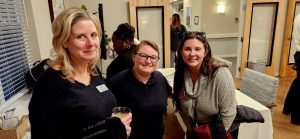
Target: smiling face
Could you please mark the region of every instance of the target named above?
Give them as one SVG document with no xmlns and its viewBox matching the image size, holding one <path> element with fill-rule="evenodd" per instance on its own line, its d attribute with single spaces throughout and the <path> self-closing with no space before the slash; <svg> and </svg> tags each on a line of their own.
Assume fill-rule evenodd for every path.
<svg viewBox="0 0 300 139">
<path fill-rule="evenodd" d="M 182 56 L 184 63 L 186 63 L 187 67 L 191 69 L 200 69 L 202 62 L 207 53 L 205 50 L 204 45 L 201 41 L 195 38 L 191 38 L 193 39 L 186 40 L 184 43 L 182 48 L 180 52 Z"/>
<path fill-rule="evenodd" d="M 70 36 L 64 46 L 67 50 L 72 63 L 77 64 L 86 64 L 88 63 L 96 57 L 99 50 L 99 38 L 95 24 L 90 20 L 81 20 L 77 22 L 71 27 L 71 31 Z"/>
<path fill-rule="evenodd" d="M 136 54 L 133 57 L 134 65 L 133 70 L 138 73 L 144 75 L 148 75 L 150 76 L 152 72 L 156 69 L 157 65 L 157 62 L 159 58 L 158 53 L 155 49 L 150 46 L 146 44 L 142 44 L 144 45 L 138 46 L 140 47 Z"/>
</svg>

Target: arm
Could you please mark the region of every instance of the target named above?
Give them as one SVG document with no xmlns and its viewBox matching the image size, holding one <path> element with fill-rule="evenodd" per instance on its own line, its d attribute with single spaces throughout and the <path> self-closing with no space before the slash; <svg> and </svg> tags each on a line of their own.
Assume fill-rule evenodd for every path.
<svg viewBox="0 0 300 139">
<path fill-rule="evenodd" d="M 109 117 L 104 120 L 88 126 L 85 128 L 84 128 L 79 132 L 72 137 L 67 137 L 70 138 L 95 138 L 93 137 L 102 138 L 114 138 L 123 139 L 127 139 L 127 134 L 124 126 L 119 118 L 115 117 Z"/>
<path fill-rule="evenodd" d="M 293 33 L 295 40 L 295 44 L 297 51 L 300 51 L 300 14 L 296 16 L 294 20 L 294 35 Z"/>
<path fill-rule="evenodd" d="M 185 32 L 187 32 L 187 31 L 184 25 L 181 25 L 180 35 L 178 36 L 180 36 L 180 40 L 182 40 L 184 36 Z"/>
<path fill-rule="evenodd" d="M 230 72 L 228 69 L 228 68 L 223 67 L 217 70 L 216 81 L 218 82 L 217 89 L 219 105 L 220 110 L 219 110 L 226 130 L 228 130 L 230 127 L 235 117 L 236 113 L 236 106 L 237 102 L 235 98 L 235 88 L 231 73 Z"/>
<path fill-rule="evenodd" d="M 65 110 L 65 107 L 63 103 L 65 100 L 63 101 L 64 96 L 59 95 L 60 91 L 55 87 L 49 87 L 49 82 L 42 79 L 41 79 L 35 84 L 33 92 L 32 97 L 29 104 L 29 118 L 31 125 L 31 131 L 32 137 L 33 139 L 37 138 L 59 138 L 65 135 L 63 135 L 66 131 L 67 122 L 66 118 L 66 114 L 63 114 Z M 50 83 L 51 82 L 51 78 L 49 78 Z M 55 92 L 57 93 L 52 93 Z"/>
</svg>

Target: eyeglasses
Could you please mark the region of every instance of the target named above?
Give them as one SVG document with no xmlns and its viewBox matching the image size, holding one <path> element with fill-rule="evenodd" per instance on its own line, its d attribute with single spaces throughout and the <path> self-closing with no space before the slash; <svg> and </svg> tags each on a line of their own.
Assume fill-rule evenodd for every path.
<svg viewBox="0 0 300 139">
<path fill-rule="evenodd" d="M 144 61 L 148 60 L 149 57 L 150 59 L 150 61 L 152 62 L 156 62 L 160 59 L 159 58 L 158 56 L 150 56 L 146 54 L 142 53 L 137 53 L 137 54 L 142 61 Z"/>
<path fill-rule="evenodd" d="M 201 36 L 205 37 L 206 39 L 206 33 L 205 32 L 191 31 L 187 31 L 189 32 L 185 32 L 184 35 L 185 36 L 192 35 L 190 34 L 195 35 L 197 35 L 198 37 L 198 35 Z"/>
</svg>

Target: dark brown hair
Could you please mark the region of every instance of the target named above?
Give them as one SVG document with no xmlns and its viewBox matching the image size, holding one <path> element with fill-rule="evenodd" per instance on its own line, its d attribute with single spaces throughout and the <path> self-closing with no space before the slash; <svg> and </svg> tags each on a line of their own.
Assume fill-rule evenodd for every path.
<svg viewBox="0 0 300 139">
<path fill-rule="evenodd" d="M 207 53 L 205 57 L 203 59 L 200 70 L 201 74 L 208 77 L 208 80 L 210 80 L 213 76 L 215 72 L 218 68 L 223 66 L 227 66 L 228 65 L 223 65 L 217 62 L 212 59 L 212 54 L 210 46 L 203 32 L 186 32 L 184 36 L 177 51 L 178 58 L 177 59 L 175 69 L 176 69 L 174 78 L 173 91 L 174 89 L 173 101 L 177 108 L 178 109 L 176 110 L 181 109 L 179 99 L 179 94 L 182 89 L 183 89 L 184 85 L 184 73 L 187 65 L 186 64 L 183 60 L 181 53 L 182 50 L 185 42 L 188 40 L 192 39 L 196 39 L 203 43 L 204 48 L 206 53 Z"/>
</svg>

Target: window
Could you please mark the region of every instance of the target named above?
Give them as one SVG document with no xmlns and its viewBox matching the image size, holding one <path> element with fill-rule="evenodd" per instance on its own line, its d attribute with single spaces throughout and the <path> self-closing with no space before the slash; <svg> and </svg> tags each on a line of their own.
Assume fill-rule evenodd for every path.
<svg viewBox="0 0 300 139">
<path fill-rule="evenodd" d="M 0 110 L 4 108 L 11 103 L 28 91 L 25 84 L 25 75 L 29 68 L 30 55 L 29 50 L 27 35 L 27 23 L 25 13 L 23 0 L 0 0 Z"/>
</svg>

